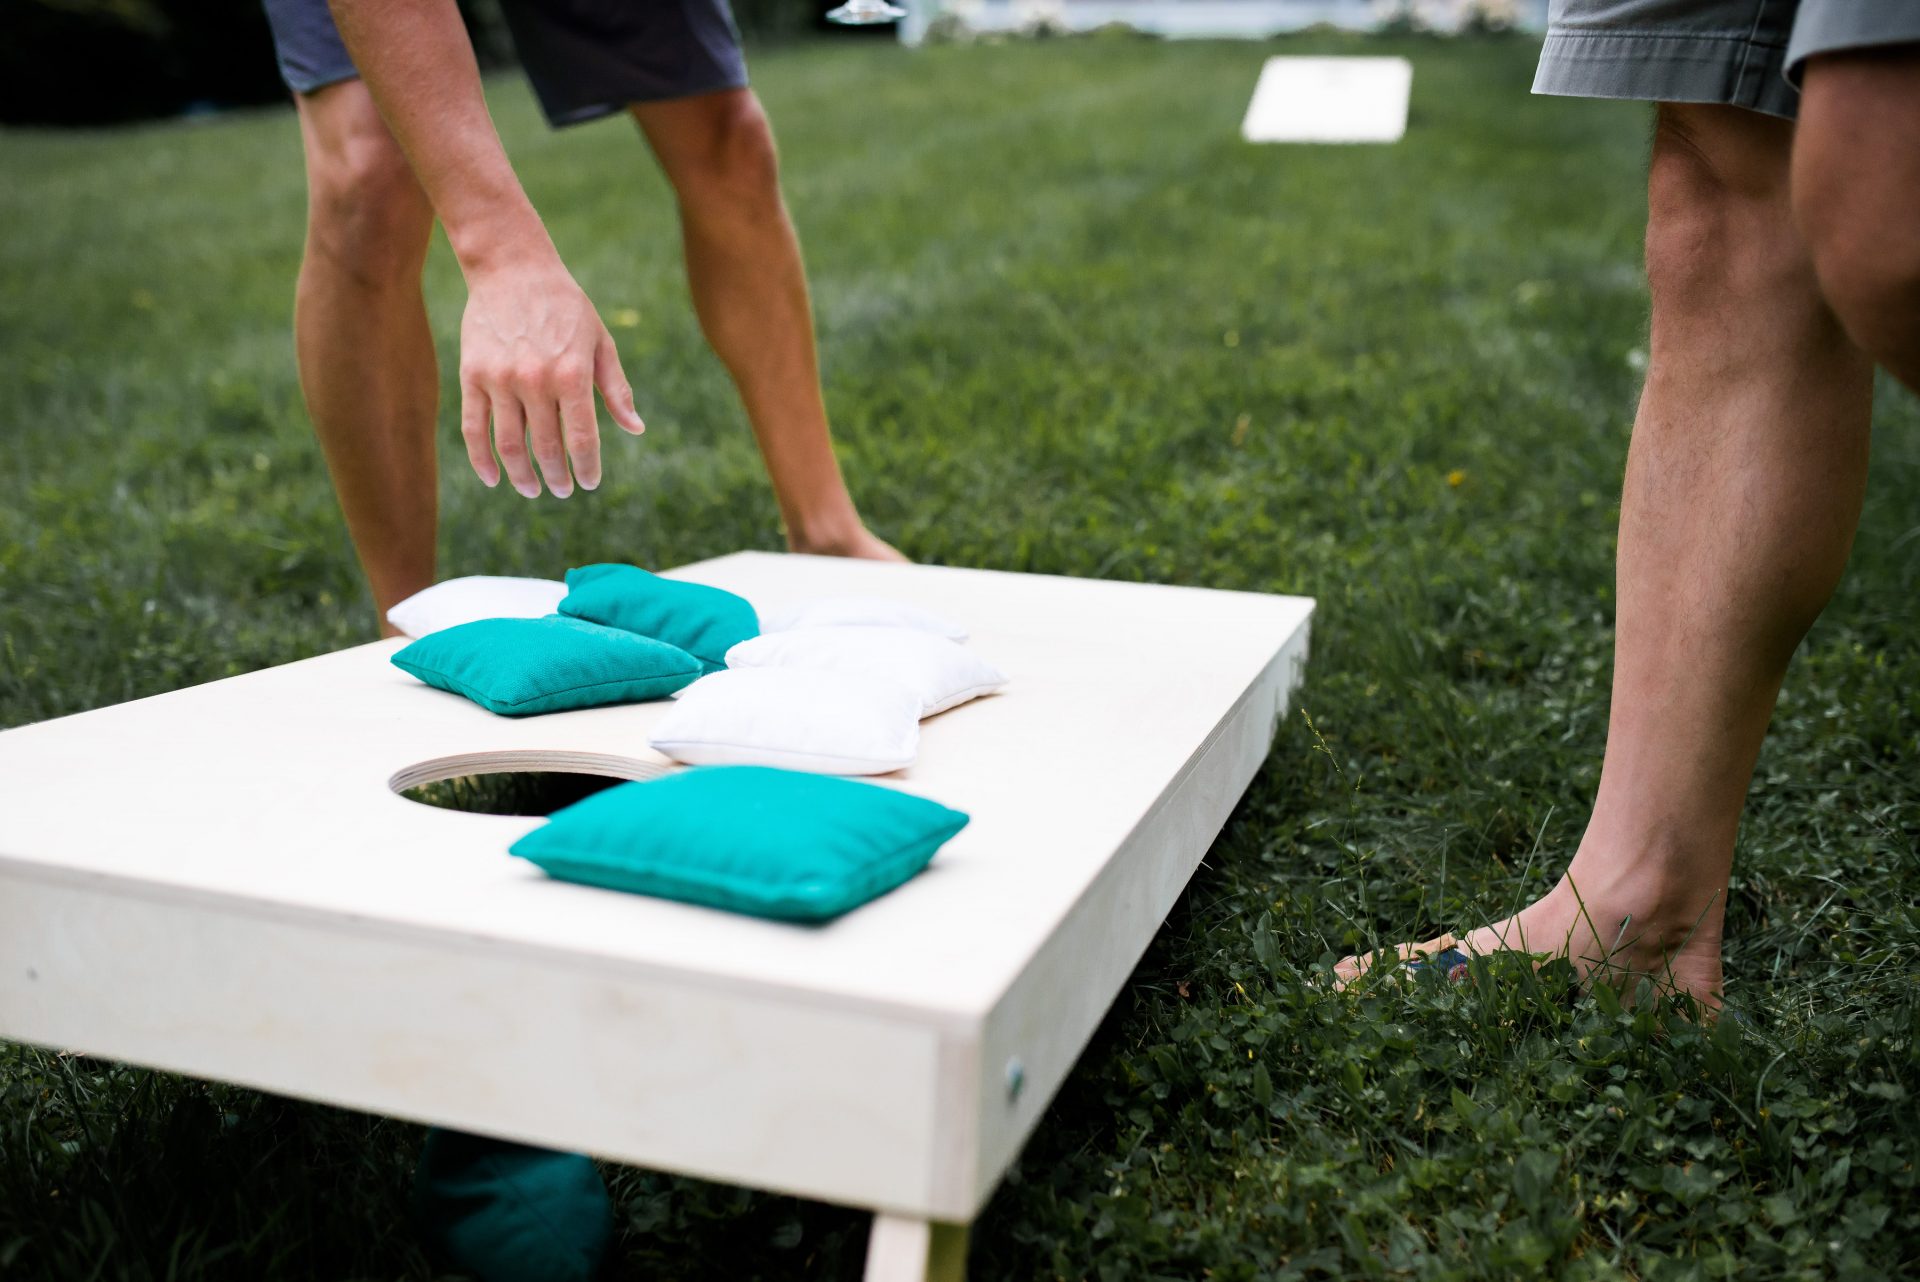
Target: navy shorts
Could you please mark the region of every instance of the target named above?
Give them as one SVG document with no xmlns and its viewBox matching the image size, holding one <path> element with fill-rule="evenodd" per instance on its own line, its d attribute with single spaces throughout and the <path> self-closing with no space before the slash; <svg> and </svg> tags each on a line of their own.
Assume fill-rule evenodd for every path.
<svg viewBox="0 0 1920 1282">
<path fill-rule="evenodd" d="M 620 112 L 628 103 L 666 100 L 746 86 L 748 73 L 727 0 L 500 0 L 522 66 L 549 122 L 557 127 Z M 306 93 L 358 75 L 325 0 L 263 0 L 284 81 L 295 93 Z"/>
</svg>

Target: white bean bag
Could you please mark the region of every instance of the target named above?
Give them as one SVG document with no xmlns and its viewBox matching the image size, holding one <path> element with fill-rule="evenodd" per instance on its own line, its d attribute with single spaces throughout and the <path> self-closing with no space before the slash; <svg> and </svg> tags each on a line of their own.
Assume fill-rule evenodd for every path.
<svg viewBox="0 0 1920 1282">
<path fill-rule="evenodd" d="M 914 763 L 919 743 L 920 700 L 911 690 L 885 679 L 801 668 L 747 668 L 711 673 L 684 689 L 650 736 L 649 745 L 674 760 L 693 765 L 762 765 L 822 774 L 869 775 L 900 770 Z"/>
<path fill-rule="evenodd" d="M 565 583 L 553 580 L 497 576 L 467 576 L 439 582 L 403 600 L 388 611 L 386 620 L 406 636 L 417 639 L 457 625 L 493 618 L 537 618 L 553 614 L 568 591 Z"/>
<path fill-rule="evenodd" d="M 921 716 L 930 716 L 1004 687 L 1009 679 L 1002 672 L 964 647 L 932 633 L 904 627 L 832 626 L 769 633 L 737 644 L 726 653 L 729 669 L 792 668 L 838 672 L 858 677 L 896 682 L 913 690 L 922 702 Z"/>
</svg>

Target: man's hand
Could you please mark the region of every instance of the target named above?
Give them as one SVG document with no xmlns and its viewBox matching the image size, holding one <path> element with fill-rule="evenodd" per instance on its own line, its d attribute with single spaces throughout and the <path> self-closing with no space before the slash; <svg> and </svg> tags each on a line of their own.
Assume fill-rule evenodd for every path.
<svg viewBox="0 0 1920 1282">
<path fill-rule="evenodd" d="M 597 422 L 593 399 L 596 386 L 611 416 L 626 432 L 644 432 L 613 341 L 584 292 L 556 259 L 551 265 L 494 269 L 471 273 L 461 339 L 462 432 L 474 471 L 489 488 L 498 484 L 502 468 L 518 493 L 532 499 L 541 493 L 541 477 L 556 498 L 570 496 L 574 480 L 589 491 L 601 480 Z"/>
</svg>

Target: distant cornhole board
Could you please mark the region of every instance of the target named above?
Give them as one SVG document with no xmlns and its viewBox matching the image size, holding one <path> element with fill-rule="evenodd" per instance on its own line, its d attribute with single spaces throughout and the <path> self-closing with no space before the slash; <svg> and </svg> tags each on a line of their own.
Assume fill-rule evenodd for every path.
<svg viewBox="0 0 1920 1282">
<path fill-rule="evenodd" d="M 968 1225 L 992 1192 L 1263 760 L 1306 658 L 1311 601 L 1296 597 L 767 554 L 736 554 L 671 573 L 736 591 L 765 612 L 832 595 L 889 595 L 957 619 L 1012 681 L 1007 691 L 928 720 L 915 766 L 880 781 L 969 811 L 974 821 L 917 879 L 829 925 L 808 928 L 550 881 L 506 848 L 542 820 L 437 810 L 397 796 L 402 787 L 489 770 L 570 770 L 646 779 L 673 767 L 645 745 L 663 702 L 505 720 L 393 669 L 391 640 L 0 734 L 0 1036 L 653 1167 L 875 1210 L 866 1276 L 874 1282 L 960 1277 Z"/>
<path fill-rule="evenodd" d="M 1249 142 L 1336 143 L 1387 143 L 1401 140 L 1406 128 L 1413 70 L 1407 59 L 1395 57 L 1272 57 L 1265 62 L 1242 125 L 1242 135 Z"/>
</svg>

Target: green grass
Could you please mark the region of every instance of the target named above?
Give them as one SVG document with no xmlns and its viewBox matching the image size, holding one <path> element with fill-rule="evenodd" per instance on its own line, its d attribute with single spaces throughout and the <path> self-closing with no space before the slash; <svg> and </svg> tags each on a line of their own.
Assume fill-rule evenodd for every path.
<svg viewBox="0 0 1920 1282">
<path fill-rule="evenodd" d="M 1267 765 L 975 1232 L 976 1279 L 1367 1277 L 1884 1277 L 1919 1268 L 1920 1028 L 1920 412 L 1888 386 L 1864 527 L 1846 584 L 1793 668 L 1756 781 L 1729 907 L 1731 998 L 1750 1018 L 1708 1034 L 1570 992 L 1564 973 L 1328 995 L 1313 970 L 1358 943 L 1469 923 L 1548 886 L 1581 830 L 1604 736 L 1618 483 L 1645 333 L 1638 246 L 1647 113 L 1629 105 L 1529 99 L 1525 43 L 1419 44 L 1412 131 L 1397 148 L 1249 149 L 1235 135 L 1262 47 L 1096 40 L 928 50 L 804 47 L 757 59 L 815 280 L 829 401 L 854 489 L 875 526 L 915 557 L 957 564 L 1315 594 L 1322 603 L 1304 703 Z M 304 203 L 294 120 L 277 112 L 93 134 L 0 134 L 0 724 L 26 723 L 361 641 L 372 622 L 298 398 L 287 323 Z M 423 1273 L 404 1213 L 414 1127 L 88 1060 L 0 1046 L 0 1274 L 15 1279 L 389 1278 Z M 668 194 L 624 125 L 546 133 L 516 80 L 492 91 L 505 136 L 563 252 L 601 306 L 641 315 L 618 335 L 650 434 L 609 438 L 608 483 L 594 496 L 533 506 L 471 480 L 443 409 L 444 571 L 540 574 L 609 557 L 663 565 L 781 539 L 740 411 L 687 311 Z M 848 1211 L 623 1169 L 622 1279 L 856 1278 L 865 1227 Z M 427 278 L 443 357 L 450 365 L 462 290 L 441 252 Z"/>
</svg>

